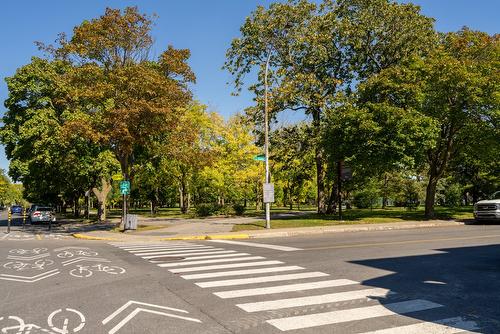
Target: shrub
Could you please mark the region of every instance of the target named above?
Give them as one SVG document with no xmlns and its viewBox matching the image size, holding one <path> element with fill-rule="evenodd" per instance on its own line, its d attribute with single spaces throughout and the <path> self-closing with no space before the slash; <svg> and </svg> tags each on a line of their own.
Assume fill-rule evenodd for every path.
<svg viewBox="0 0 500 334">
<path fill-rule="evenodd" d="M 367 208 L 371 208 L 377 205 L 378 204 L 379 196 L 378 192 L 374 189 L 368 188 L 358 192 L 354 195 L 353 202 L 356 207 L 362 209 Z"/>
<path fill-rule="evenodd" d="M 210 203 L 202 203 L 197 205 L 195 210 L 197 215 L 203 217 L 214 215 L 218 213 L 220 213 L 219 212 L 221 208 L 218 204 Z"/>
<path fill-rule="evenodd" d="M 243 215 L 246 209 L 244 205 L 237 203 L 235 204 L 233 204 L 233 209 L 236 215 L 240 216 Z"/>
</svg>

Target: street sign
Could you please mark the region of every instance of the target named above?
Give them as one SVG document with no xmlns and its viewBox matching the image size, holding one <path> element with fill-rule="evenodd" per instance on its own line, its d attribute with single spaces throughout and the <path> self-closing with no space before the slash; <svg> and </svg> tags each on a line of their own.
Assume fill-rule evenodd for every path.
<svg viewBox="0 0 500 334">
<path fill-rule="evenodd" d="M 260 161 L 265 161 L 265 155 L 263 154 L 259 154 L 261 155 L 257 155 L 253 157 L 253 160 Z"/>
<path fill-rule="evenodd" d="M 122 181 L 123 179 L 123 178 L 122 174 L 116 174 L 112 176 L 112 180 L 117 181 Z"/>
<path fill-rule="evenodd" d="M 126 195 L 130 194 L 130 181 L 121 181 L 120 184 L 120 190 L 122 195 Z"/>
<path fill-rule="evenodd" d="M 274 203 L 274 184 L 272 183 L 264 183 L 263 188 L 263 202 L 266 203 Z"/>
<path fill-rule="evenodd" d="M 341 169 L 341 180 L 343 181 L 347 181 L 352 180 L 352 171 L 351 167 L 343 165 Z"/>
</svg>

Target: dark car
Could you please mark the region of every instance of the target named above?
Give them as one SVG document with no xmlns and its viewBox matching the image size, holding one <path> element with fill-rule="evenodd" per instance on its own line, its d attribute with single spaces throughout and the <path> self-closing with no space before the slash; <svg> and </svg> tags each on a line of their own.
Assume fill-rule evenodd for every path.
<svg viewBox="0 0 500 334">
<path fill-rule="evenodd" d="M 13 214 L 22 214 L 23 210 L 23 207 L 19 205 L 14 205 L 10 208 L 10 212 Z"/>
</svg>

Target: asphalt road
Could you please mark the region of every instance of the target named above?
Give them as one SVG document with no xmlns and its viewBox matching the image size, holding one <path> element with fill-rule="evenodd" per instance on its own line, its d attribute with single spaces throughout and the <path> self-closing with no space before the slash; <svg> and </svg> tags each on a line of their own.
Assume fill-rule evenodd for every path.
<svg viewBox="0 0 500 334">
<path fill-rule="evenodd" d="M 500 225 L 481 226 L 472 226 L 374 232 L 339 233 L 329 235 L 230 242 L 201 241 L 191 242 L 164 242 L 160 244 L 112 244 L 105 242 L 50 237 L 14 238 L 0 234 L 0 333 L 112 333 L 334 333 L 443 333 L 500 333 Z"/>
</svg>

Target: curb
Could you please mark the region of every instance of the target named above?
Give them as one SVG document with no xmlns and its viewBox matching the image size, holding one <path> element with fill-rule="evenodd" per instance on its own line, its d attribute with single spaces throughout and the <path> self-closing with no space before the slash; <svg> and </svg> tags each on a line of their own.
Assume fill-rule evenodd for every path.
<svg viewBox="0 0 500 334">
<path fill-rule="evenodd" d="M 279 230 L 267 233 L 261 233 L 251 234 L 250 237 L 252 239 L 269 238 L 280 237 L 290 237 L 323 234 L 341 233 L 352 232 L 352 233 L 359 232 L 384 231 L 395 230 L 417 229 L 424 228 L 441 228 L 457 226 L 462 226 L 465 224 L 461 223 L 455 222 L 455 224 L 447 224 L 445 225 L 437 223 L 417 224 L 413 225 L 399 226 L 373 226 L 336 228 L 334 229 L 327 228 L 310 230 L 294 231 L 279 231 Z"/>
<path fill-rule="evenodd" d="M 164 238 L 160 239 L 160 241 L 164 241 L 183 240 L 221 240 L 242 239 L 249 239 L 251 235 L 245 234 L 236 234 L 234 235 L 208 235 L 192 236 L 188 236 L 174 237 Z"/>
<path fill-rule="evenodd" d="M 89 240 L 93 240 L 116 241 L 120 241 L 119 239 L 113 238 L 99 237 L 89 236 L 82 234 L 76 233 L 71 235 L 74 236 L 72 237 L 79 239 Z"/>
</svg>

